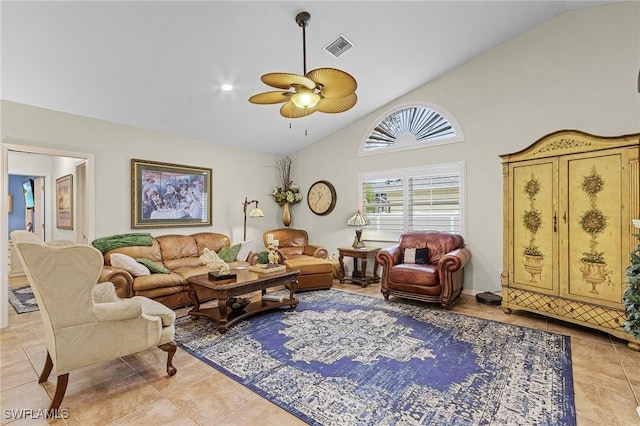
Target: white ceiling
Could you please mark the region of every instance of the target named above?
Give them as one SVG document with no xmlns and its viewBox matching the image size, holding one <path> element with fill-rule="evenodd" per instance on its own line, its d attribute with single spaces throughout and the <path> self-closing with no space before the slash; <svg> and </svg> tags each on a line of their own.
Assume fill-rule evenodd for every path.
<svg viewBox="0 0 640 426">
<path fill-rule="evenodd" d="M 601 5 L 607 1 L 243 1 L 30 2 L 1 2 L 1 95 L 2 99 L 219 143 L 249 148 L 278 155 L 294 153 L 505 41 L 566 10 Z M 306 9 L 312 16 L 307 32 L 307 70 L 330 66 L 351 73 L 358 82 L 358 104 L 343 114 L 314 113 L 309 117 L 291 120 L 279 116 L 280 105 L 254 105 L 246 100 L 255 93 L 274 90 L 260 82 L 260 76 L 268 72 L 302 73 L 302 30 L 295 22 L 295 14 Z M 336 60 L 322 49 L 341 34 L 356 45 Z M 219 88 L 224 83 L 234 84 L 233 92 L 224 92 Z"/>
</svg>

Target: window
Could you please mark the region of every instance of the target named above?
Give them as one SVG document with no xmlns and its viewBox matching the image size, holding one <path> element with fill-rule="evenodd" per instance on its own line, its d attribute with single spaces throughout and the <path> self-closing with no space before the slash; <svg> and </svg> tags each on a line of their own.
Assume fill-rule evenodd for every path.
<svg viewBox="0 0 640 426">
<path fill-rule="evenodd" d="M 377 121 L 367 134 L 362 144 L 359 155 L 377 154 L 392 151 L 422 148 L 426 146 L 438 145 L 463 141 L 464 137 L 461 129 L 454 118 L 445 110 L 435 105 L 420 105 L 412 104 L 399 107 L 384 115 L 382 119 Z"/>
<path fill-rule="evenodd" d="M 461 162 L 411 169 L 391 170 L 379 172 L 362 173 L 359 177 L 361 204 L 365 213 L 370 220 L 370 224 L 365 229 L 367 240 L 397 241 L 401 233 L 416 230 L 438 230 L 458 233 L 464 236 L 464 189 L 465 183 L 464 172 L 465 164 Z"/>
</svg>

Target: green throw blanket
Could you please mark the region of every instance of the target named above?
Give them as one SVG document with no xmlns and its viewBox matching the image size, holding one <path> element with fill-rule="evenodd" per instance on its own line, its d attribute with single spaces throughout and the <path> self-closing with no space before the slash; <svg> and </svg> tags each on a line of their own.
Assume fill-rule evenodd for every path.
<svg viewBox="0 0 640 426">
<path fill-rule="evenodd" d="M 130 246 L 152 246 L 153 240 L 150 233 L 131 233 L 127 234 L 120 234 L 96 239 L 91 244 L 103 253 L 116 248 Z"/>
</svg>

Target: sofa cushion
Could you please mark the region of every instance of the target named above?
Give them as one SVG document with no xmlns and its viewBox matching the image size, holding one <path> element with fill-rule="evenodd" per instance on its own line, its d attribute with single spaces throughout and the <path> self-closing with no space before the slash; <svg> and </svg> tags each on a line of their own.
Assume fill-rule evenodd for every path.
<svg viewBox="0 0 640 426">
<path fill-rule="evenodd" d="M 160 246 L 163 262 L 165 261 L 189 257 L 198 257 L 198 251 L 196 241 L 192 236 L 182 235 L 166 235 L 157 237 L 156 238 Z"/>
<path fill-rule="evenodd" d="M 236 260 L 236 258 L 241 247 L 241 244 L 238 243 L 228 247 L 224 247 L 217 252 L 218 256 L 226 263 L 230 263 Z"/>
<path fill-rule="evenodd" d="M 178 268 L 173 271 L 172 272 L 181 276 L 184 283 L 188 285 L 186 281 L 190 277 L 198 275 L 206 274 L 212 270 L 205 265 L 201 265 L 197 267 L 190 267 Z"/>
<path fill-rule="evenodd" d="M 254 240 L 250 240 L 248 241 L 244 241 L 240 243 L 241 245 L 240 249 L 235 259 L 235 260 L 240 261 L 246 261 L 253 247 Z"/>
<path fill-rule="evenodd" d="M 139 276 L 134 279 L 133 288 L 135 292 L 157 288 L 167 287 L 182 286 L 183 284 L 183 276 L 173 272 L 168 274 L 153 274 L 145 276 Z"/>
<path fill-rule="evenodd" d="M 403 252 L 403 262 L 410 264 L 426 264 L 428 256 L 428 248 L 405 248 Z"/>
<path fill-rule="evenodd" d="M 303 255 L 304 247 L 300 246 L 298 247 L 280 247 L 279 250 L 283 255 L 286 258 L 293 256 L 299 255 Z"/>
<path fill-rule="evenodd" d="M 117 268 L 121 268 L 129 272 L 132 276 L 137 277 L 139 276 L 150 275 L 149 269 L 145 266 L 139 263 L 133 258 L 124 254 L 120 253 L 113 253 L 111 256 L 111 265 Z"/>
<path fill-rule="evenodd" d="M 202 255 L 204 248 L 208 248 L 213 251 L 218 252 L 221 248 L 226 247 L 230 245 L 230 240 L 225 234 L 202 232 L 204 233 L 197 233 L 192 235 L 197 244 L 198 256 Z"/>
<path fill-rule="evenodd" d="M 329 260 L 312 257 L 302 257 L 298 258 L 288 259 L 283 262 L 290 269 L 296 269 L 300 271 L 300 275 L 318 274 L 327 273 L 332 274 L 333 269 L 333 265 Z"/>
<path fill-rule="evenodd" d="M 135 259 L 140 258 L 144 258 L 152 260 L 158 262 L 162 262 L 162 257 L 160 249 L 158 242 L 154 239 L 151 246 L 136 246 L 122 247 L 108 251 L 109 252 L 104 253 L 105 265 L 111 265 L 110 260 L 111 254 L 116 253 L 121 253 L 129 256 Z"/>
<path fill-rule="evenodd" d="M 433 264 L 423 265 L 402 263 L 391 267 L 389 271 L 389 281 L 396 283 L 411 283 L 411 285 L 426 286 L 432 286 L 439 285 L 439 277 L 437 267 L 437 265 L 431 265 Z"/>
<path fill-rule="evenodd" d="M 157 237 L 156 238 L 160 246 L 161 253 L 164 266 L 170 270 L 173 270 L 180 267 L 191 266 L 200 266 L 198 250 L 195 238 L 191 236 L 181 235 L 166 235 Z"/>
<path fill-rule="evenodd" d="M 155 262 L 149 259 L 143 258 L 137 258 L 136 261 L 147 267 L 151 273 L 159 273 L 168 274 L 170 271 L 166 268 L 159 262 Z"/>
</svg>

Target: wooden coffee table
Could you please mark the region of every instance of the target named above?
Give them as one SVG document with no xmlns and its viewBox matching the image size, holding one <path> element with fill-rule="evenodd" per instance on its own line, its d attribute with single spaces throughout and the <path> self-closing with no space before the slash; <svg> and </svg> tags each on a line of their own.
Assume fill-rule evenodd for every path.
<svg viewBox="0 0 640 426">
<path fill-rule="evenodd" d="M 208 274 L 197 275 L 186 279 L 190 286 L 189 295 L 194 304 L 194 308 L 187 313 L 195 320 L 202 316 L 217 322 L 219 331 L 224 334 L 229 326 L 243 319 L 258 313 L 286 306 L 294 310 L 299 302 L 295 297 L 295 292 L 298 284 L 297 280 L 298 270 L 288 270 L 284 272 L 266 273 L 258 273 L 243 269 L 232 269 L 231 273 L 237 274 L 235 278 L 224 280 L 214 280 L 209 278 Z M 265 295 L 267 289 L 283 285 L 289 285 L 289 297 L 279 301 L 260 300 L 249 304 L 242 310 L 234 310 L 227 306 L 227 300 L 236 297 L 259 290 Z M 195 290 L 197 286 L 204 287 L 210 290 L 213 295 L 218 301 L 218 307 L 200 309 L 199 299 Z"/>
</svg>

